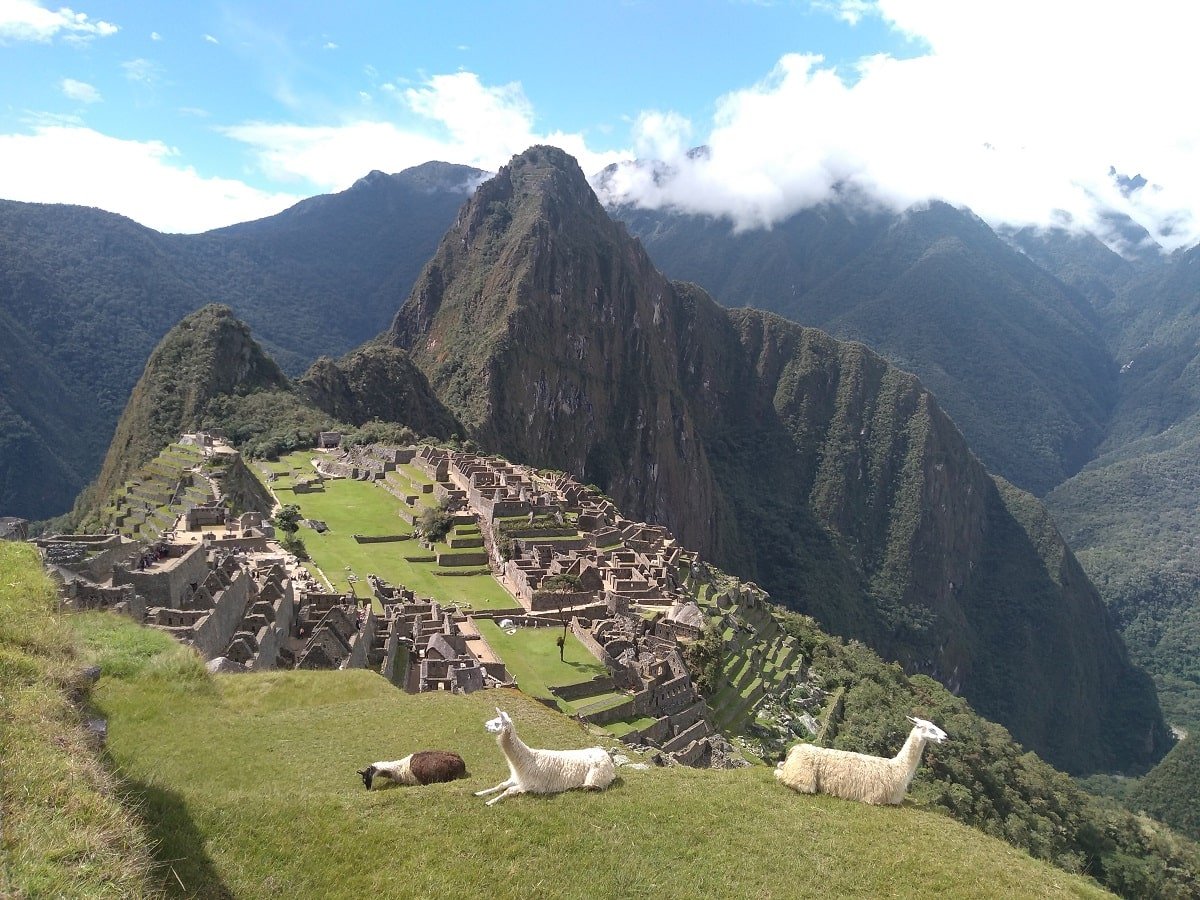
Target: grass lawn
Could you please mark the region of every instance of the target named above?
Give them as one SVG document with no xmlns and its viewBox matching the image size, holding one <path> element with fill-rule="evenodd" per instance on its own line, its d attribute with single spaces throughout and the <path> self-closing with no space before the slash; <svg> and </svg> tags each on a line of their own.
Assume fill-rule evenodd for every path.
<svg viewBox="0 0 1200 900">
<path fill-rule="evenodd" d="M 530 695 L 556 701 L 565 711 L 572 712 L 572 704 L 557 700 L 548 687 L 579 683 L 606 673 L 606 669 L 583 646 L 569 631 L 565 646 L 565 662 L 560 660 L 556 640 L 563 633 L 559 627 L 537 628 L 517 628 L 515 634 L 509 635 L 492 621 L 480 619 L 476 622 L 483 637 L 503 659 L 511 676 L 516 679 L 522 691 Z M 589 701 L 581 700 L 578 705 L 584 705 Z"/>
<path fill-rule="evenodd" d="M 122 804 L 120 788 L 82 727 L 80 710 L 68 699 L 68 688 L 83 687 L 76 673 L 85 663 L 78 655 L 76 637 L 56 609 L 55 585 L 44 575 L 36 549 L 24 543 L 0 541 L 0 898 L 150 898 L 157 895 L 152 869 L 152 837 L 134 813 Z M 180 647 L 166 647 L 170 651 L 195 657 Z"/>
<path fill-rule="evenodd" d="M 622 720 L 610 723 L 604 727 L 613 734 L 619 737 L 634 731 L 643 729 L 653 724 L 656 720 L 650 717 L 644 717 Z"/>
<path fill-rule="evenodd" d="M 358 544 L 352 534 L 381 535 L 410 533 L 411 529 L 397 514 L 402 502 L 374 483 L 343 479 L 327 480 L 323 492 L 298 494 L 272 484 L 281 502 L 298 504 L 304 517 L 324 521 L 330 528 L 324 534 L 302 527 L 298 533 L 313 559 L 341 592 L 351 588 L 346 576 L 352 572 L 359 577 L 355 591 L 360 597 L 370 594 L 366 574 L 372 573 L 394 585 L 402 585 L 425 597 L 431 597 L 443 603 L 467 602 L 477 609 L 511 609 L 519 604 L 491 575 L 441 576 L 433 574 L 439 569 L 434 563 L 408 563 L 405 556 L 429 555 L 414 541 L 373 544 Z M 450 552 L 445 544 L 438 546 L 442 552 Z"/>
<path fill-rule="evenodd" d="M 156 662 L 174 651 L 165 635 L 150 632 L 117 652 L 104 649 L 112 634 L 94 642 L 104 675 L 93 698 L 109 722 L 108 754 L 134 794 L 156 845 L 162 889 L 170 896 L 261 898 L 301 897 L 676 898 L 972 897 L 1023 898 L 1108 896 L 1087 881 L 1051 868 L 984 834 L 913 806 L 877 808 L 821 796 L 800 796 L 780 787 L 767 767 L 720 771 L 673 768 L 622 772 L 606 792 L 513 797 L 490 809 L 472 793 L 505 779 L 508 765 L 483 725 L 498 705 L 512 715 L 522 738 L 534 747 L 611 746 L 566 718 L 512 691 L 408 695 L 369 672 L 279 672 L 209 677 L 197 664 L 185 671 Z M 467 760 L 470 778 L 449 784 L 364 791 L 355 768 L 433 746 L 454 749 Z"/>
</svg>

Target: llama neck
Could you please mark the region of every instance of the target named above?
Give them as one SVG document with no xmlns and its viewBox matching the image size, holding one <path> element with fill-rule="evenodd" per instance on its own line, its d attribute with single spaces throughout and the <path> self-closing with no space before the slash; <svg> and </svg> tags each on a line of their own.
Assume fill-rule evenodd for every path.
<svg viewBox="0 0 1200 900">
<path fill-rule="evenodd" d="M 498 744 L 514 769 L 520 766 L 532 757 L 532 751 L 521 740 L 513 729 L 509 728 L 501 732 L 497 737 Z"/>
<path fill-rule="evenodd" d="M 910 733 L 904 745 L 893 760 L 898 765 L 904 768 L 907 772 L 908 778 L 912 778 L 919 763 L 926 741 L 915 727 Z"/>
</svg>

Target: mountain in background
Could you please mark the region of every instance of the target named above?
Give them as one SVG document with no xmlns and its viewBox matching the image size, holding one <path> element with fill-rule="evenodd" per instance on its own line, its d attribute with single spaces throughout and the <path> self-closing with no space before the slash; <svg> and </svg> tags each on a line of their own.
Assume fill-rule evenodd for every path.
<svg viewBox="0 0 1200 900">
<path fill-rule="evenodd" d="M 1149 814 L 1195 840 L 1200 840 L 1200 806 L 1195 801 L 1200 795 L 1200 741 L 1193 737 L 1182 741 L 1138 784 L 1127 801 L 1130 808 Z"/>
<path fill-rule="evenodd" d="M 1072 772 L 1145 767 L 1169 744 L 1149 680 L 1131 664 L 1099 598 L 1036 499 L 988 475 L 930 393 L 915 379 L 864 348 L 755 310 L 724 311 L 698 286 L 667 281 L 635 239 L 605 213 L 574 160 L 555 148 L 536 147 L 515 158 L 467 202 L 382 340 L 408 350 L 440 399 L 485 449 L 530 463 L 564 469 L 602 488 L 633 515 L 658 522 L 726 569 L 761 582 L 779 602 L 810 613 L 833 632 L 862 638 L 887 656 L 959 689 L 983 714 L 1007 724 L 1018 739 Z M 1017 257 L 1011 281 L 1035 266 Z M 1082 310 L 1058 317 L 1066 326 L 1084 321 Z M 921 258 L 938 254 L 933 240 Z"/>
<path fill-rule="evenodd" d="M 1119 621 L 1132 654 L 1155 676 L 1165 710 L 1171 718 L 1193 730 L 1200 726 L 1200 558 L 1196 535 L 1200 533 L 1200 247 L 1132 268 L 1108 295 L 1095 298 L 1114 357 L 1122 362 L 1118 398 L 1108 436 L 1097 459 L 1046 496 L 1047 503 Z"/>
<path fill-rule="evenodd" d="M 213 304 L 188 315 L 164 336 L 152 353 L 120 419 L 97 480 L 80 495 L 73 514 L 83 524 L 107 502 L 133 472 L 184 432 L 217 428 L 249 453 L 270 454 L 313 445 L 320 430 L 349 429 L 386 414 L 388 421 L 404 423 L 418 433 L 444 439 L 461 428 L 431 392 L 427 381 L 402 351 L 392 348 L 364 348 L 338 360 L 322 358 L 298 381 L 291 382 L 228 307 Z"/>
<path fill-rule="evenodd" d="M 300 372 L 319 355 L 341 355 L 384 329 L 394 310 L 393 294 L 407 291 L 481 173 L 468 167 L 431 162 L 392 176 L 374 171 L 345 192 L 306 200 L 276 216 L 200 235 L 164 235 L 116 215 L 80 207 L 0 201 L 0 336 L 6 349 L 0 362 L 0 514 L 40 519 L 66 511 L 82 487 L 96 476 L 116 423 L 151 350 L 177 321 L 210 302 L 224 302 L 249 322 L 287 372 Z"/>
<path fill-rule="evenodd" d="M 1200 726 L 1200 559 L 1194 534 L 1200 533 L 1200 247 L 1165 257 L 1138 225 L 1127 219 L 1110 222 L 1123 256 L 1092 235 L 1064 229 L 1002 229 L 998 235 L 969 213 L 937 204 L 896 216 L 847 196 L 843 201 L 800 212 L 771 229 L 735 232 L 727 221 L 626 207 L 614 209 L 667 272 L 708 285 L 723 303 L 758 305 L 866 344 L 922 378 L 991 469 L 1044 497 L 1064 535 L 1112 611 L 1136 660 L 1153 674 L 1169 718 L 1194 729 Z"/>
<path fill-rule="evenodd" d="M 935 202 L 897 215 L 850 197 L 802 211 L 770 228 L 736 232 L 728 220 L 622 205 L 609 210 L 639 237 L 658 266 L 671 277 L 698 282 L 725 306 L 755 306 L 824 330 L 839 338 L 862 341 L 902 368 L 917 374 L 955 421 L 987 467 L 1040 496 L 1083 466 L 1101 443 L 1116 396 L 1117 367 L 1106 350 L 1096 313 L 1079 292 L 1065 285 L 1011 246 L 972 213 Z"/>
</svg>

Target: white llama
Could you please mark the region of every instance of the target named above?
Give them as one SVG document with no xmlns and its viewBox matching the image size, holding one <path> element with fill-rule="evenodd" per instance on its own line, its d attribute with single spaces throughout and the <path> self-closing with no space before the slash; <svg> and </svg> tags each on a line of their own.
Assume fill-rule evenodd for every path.
<svg viewBox="0 0 1200 900">
<path fill-rule="evenodd" d="M 498 717 L 485 723 L 485 729 L 497 736 L 497 743 L 508 760 L 510 777 L 494 787 L 476 792 L 476 797 L 503 791 L 486 803 L 490 806 L 507 797 L 527 792 L 543 794 L 556 793 L 580 787 L 599 790 L 607 787 L 616 778 L 616 770 L 612 758 L 606 750 L 600 747 L 571 750 L 531 749 L 521 741 L 508 714 L 497 708 Z"/>
<path fill-rule="evenodd" d="M 806 744 L 798 744 L 790 750 L 785 760 L 777 764 L 775 776 L 781 783 L 801 793 L 821 793 L 871 804 L 900 804 L 914 775 L 927 742 L 940 743 L 948 738 L 946 733 L 927 720 L 907 717 L 915 725 L 897 756 L 890 759 Z"/>
</svg>

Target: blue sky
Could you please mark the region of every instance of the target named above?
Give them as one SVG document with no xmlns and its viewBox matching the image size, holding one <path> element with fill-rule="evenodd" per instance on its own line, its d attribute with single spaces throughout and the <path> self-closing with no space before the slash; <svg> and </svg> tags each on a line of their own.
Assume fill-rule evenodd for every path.
<svg viewBox="0 0 1200 900">
<path fill-rule="evenodd" d="M 608 187 L 623 200 L 726 216 L 738 227 L 764 227 L 848 183 L 896 208 L 935 197 L 971 207 L 991 222 L 1093 226 L 1112 208 L 1132 215 L 1171 245 L 1200 239 L 1191 211 L 1200 207 L 1194 163 L 1200 130 L 1186 113 L 1186 92 L 1195 82 L 1196 13 L 1183 4 L 1153 0 L 1128 8 L 1069 0 L 1048 4 L 1022 0 L 778 0 L 371 3 L 190 2 L 169 4 L 79 0 L 70 9 L 37 0 L 0 0 L 0 198 L 101 206 L 162 230 L 197 231 L 272 213 L 307 195 L 343 189 L 373 167 L 393 172 L 435 157 L 493 170 L 531 142 L 552 141 L 578 156 L 587 173 L 632 157 L 664 159 L 678 176 L 663 184 L 626 165 Z M 1112 168 L 1151 180 L 1140 194 L 1125 198 L 1108 172 Z M 714 148 L 710 158 L 692 162 L 685 150 L 702 142 Z"/>
</svg>

